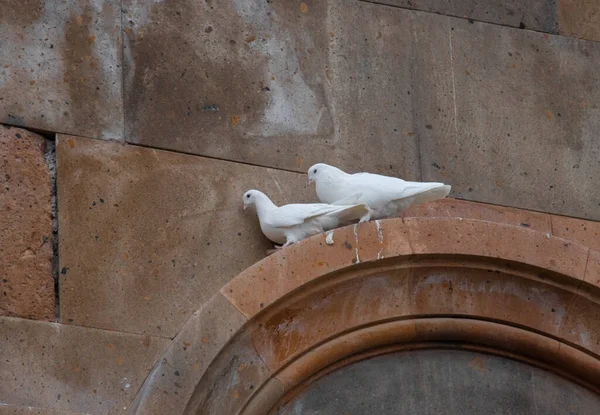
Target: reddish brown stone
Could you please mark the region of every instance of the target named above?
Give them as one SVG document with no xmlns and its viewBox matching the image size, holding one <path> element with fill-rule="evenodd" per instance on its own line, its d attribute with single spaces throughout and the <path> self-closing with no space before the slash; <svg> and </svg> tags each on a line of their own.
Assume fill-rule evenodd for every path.
<svg viewBox="0 0 600 415">
<path fill-rule="evenodd" d="M 55 294 L 52 267 L 53 256 L 52 241 L 52 220 L 51 203 L 52 183 L 49 170 L 44 157 L 45 153 L 46 140 L 42 137 L 25 130 L 0 126 L 0 315 L 13 316 L 50 321 L 54 319 Z"/>
<path fill-rule="evenodd" d="M 600 251 L 600 222 L 596 222 L 574 218 L 561 216 L 551 215 L 552 225 L 552 231 L 553 235 L 579 243 L 590 248 L 591 249 Z"/>
<path fill-rule="evenodd" d="M 502 206 L 474 202 L 456 199 L 444 199 L 438 201 L 416 206 L 405 212 L 404 217 L 439 217 L 452 218 L 475 219 L 518 226 L 546 233 L 551 232 L 551 220 L 548 214 Z"/>
<path fill-rule="evenodd" d="M 587 248 L 546 233 L 536 232 L 526 228 L 479 220 L 470 220 L 459 218 L 411 218 L 404 220 L 396 219 L 372 222 L 335 230 L 330 239 L 334 242 L 329 246 L 326 234 L 319 235 L 291 246 L 249 268 L 220 290 L 248 319 L 302 284 L 357 264 L 389 258 L 413 255 L 447 255 L 476 256 L 485 261 L 492 259 L 512 261 L 538 267 L 570 277 L 573 284 L 577 284 L 584 279 L 585 262 L 588 252 Z"/>
<path fill-rule="evenodd" d="M 600 252 L 596 251 L 590 251 L 587 261 L 585 279 L 586 282 L 596 287 L 600 288 Z"/>
</svg>

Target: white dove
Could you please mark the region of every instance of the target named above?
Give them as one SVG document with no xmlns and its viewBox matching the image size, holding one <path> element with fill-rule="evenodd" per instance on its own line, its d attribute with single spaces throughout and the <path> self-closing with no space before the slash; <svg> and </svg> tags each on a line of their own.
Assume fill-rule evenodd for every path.
<svg viewBox="0 0 600 415">
<path fill-rule="evenodd" d="M 308 171 L 309 183 L 315 182 L 317 196 L 321 202 L 337 205 L 342 205 L 363 203 L 368 205 L 371 212 L 359 221 L 363 222 L 373 219 L 381 219 L 396 216 L 412 206 L 444 198 L 449 194 L 452 186 L 443 183 L 427 182 L 412 182 L 393 177 L 367 173 L 348 174 L 338 168 L 322 163 L 313 165 Z"/>
<path fill-rule="evenodd" d="M 261 229 L 265 236 L 272 241 L 283 245 L 282 247 L 274 246 L 278 249 L 300 241 L 306 238 L 338 227 L 360 219 L 370 211 L 365 204 L 357 204 L 348 206 L 330 205 L 322 203 L 312 204 L 290 204 L 278 207 L 263 193 L 257 190 L 250 190 L 243 194 L 244 211 L 248 206 L 255 206 Z"/>
</svg>

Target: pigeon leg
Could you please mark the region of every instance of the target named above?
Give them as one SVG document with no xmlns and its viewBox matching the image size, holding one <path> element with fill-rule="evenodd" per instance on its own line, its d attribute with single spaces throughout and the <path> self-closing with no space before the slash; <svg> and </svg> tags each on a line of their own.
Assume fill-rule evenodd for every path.
<svg viewBox="0 0 600 415">
<path fill-rule="evenodd" d="M 371 218 L 371 213 L 369 210 L 369 212 L 360 218 L 359 223 L 369 222 Z"/>
</svg>

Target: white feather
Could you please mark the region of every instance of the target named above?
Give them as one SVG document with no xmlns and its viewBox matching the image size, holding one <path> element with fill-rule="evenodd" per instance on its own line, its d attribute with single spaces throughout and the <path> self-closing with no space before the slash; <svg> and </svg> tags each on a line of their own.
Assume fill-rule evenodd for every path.
<svg viewBox="0 0 600 415">
<path fill-rule="evenodd" d="M 309 180 L 315 182 L 317 196 L 321 202 L 337 205 L 356 204 L 365 203 L 370 209 L 370 219 L 381 219 L 396 216 L 412 206 L 444 198 L 451 192 L 451 186 L 434 182 L 416 182 L 406 181 L 399 178 L 367 173 L 348 174 L 337 168 L 321 163 L 311 167 L 308 172 Z"/>
<path fill-rule="evenodd" d="M 257 190 L 250 190 L 243 195 L 244 207 L 255 206 L 261 229 L 267 238 L 276 243 L 287 245 L 298 242 L 306 238 L 350 223 L 358 220 L 369 213 L 369 209 L 365 204 L 337 205 L 331 205 L 322 203 L 312 204 L 290 204 L 278 207 L 263 193 Z"/>
</svg>

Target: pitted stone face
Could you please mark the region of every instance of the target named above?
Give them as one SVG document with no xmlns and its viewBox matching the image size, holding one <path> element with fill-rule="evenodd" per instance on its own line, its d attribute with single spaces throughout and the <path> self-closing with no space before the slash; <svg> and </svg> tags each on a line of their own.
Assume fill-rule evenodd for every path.
<svg viewBox="0 0 600 415">
<path fill-rule="evenodd" d="M 123 139 L 122 65 L 121 16 L 120 0 L 106 0 L 50 2 L 30 0 L 5 0 L 0 5 L 0 50 L 0 122 L 44 130 L 104 139 Z"/>
</svg>

